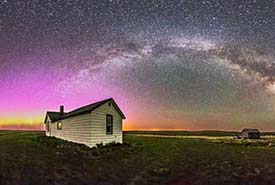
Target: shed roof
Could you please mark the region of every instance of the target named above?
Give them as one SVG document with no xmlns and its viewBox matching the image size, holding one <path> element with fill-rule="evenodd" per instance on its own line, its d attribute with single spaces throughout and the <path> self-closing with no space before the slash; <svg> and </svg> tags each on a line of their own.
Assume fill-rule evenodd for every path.
<svg viewBox="0 0 275 185">
<path fill-rule="evenodd" d="M 123 119 L 127 118 L 125 116 L 120 109 L 113 99 L 114 98 L 110 98 L 108 99 L 107 99 L 94 103 L 81 107 L 69 112 L 65 113 L 62 115 L 58 112 L 47 111 L 46 113 L 46 117 L 49 116 L 52 122 L 58 121 L 64 119 L 75 116 L 89 112 L 90 112 L 95 109 L 107 102 L 110 101 L 112 101 L 113 104 L 116 109 L 122 117 Z M 46 119 L 45 117 L 44 123 L 46 123 Z"/>
</svg>

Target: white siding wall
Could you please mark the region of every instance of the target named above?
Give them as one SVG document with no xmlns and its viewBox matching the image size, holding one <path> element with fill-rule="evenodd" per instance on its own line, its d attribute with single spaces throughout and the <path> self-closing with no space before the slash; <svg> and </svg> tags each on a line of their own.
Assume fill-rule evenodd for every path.
<svg viewBox="0 0 275 185">
<path fill-rule="evenodd" d="M 50 136 L 50 132 L 47 131 L 47 127 L 45 123 L 44 125 L 45 131 L 46 136 Z M 49 124 L 51 124 L 50 122 Z"/>
<path fill-rule="evenodd" d="M 47 123 L 44 124 L 45 132 L 46 136 L 50 136 L 50 132 L 47 131 L 47 124 L 49 124 L 49 129 L 51 125 L 51 123 Z M 49 121 L 50 122 L 52 121 L 50 120 L 49 116 L 47 116 L 46 121 L 47 122 Z"/>
<path fill-rule="evenodd" d="M 91 129 L 92 135 L 92 139 L 90 145 L 94 146 L 95 144 L 103 142 L 101 143 L 105 144 L 113 141 L 122 143 L 122 118 L 113 105 L 109 106 L 108 105 L 109 102 L 106 102 L 106 103 L 102 105 L 96 109 L 92 111 L 92 131 Z M 113 116 L 113 134 L 111 135 L 107 135 L 106 132 L 106 114 L 109 114 Z"/>
<path fill-rule="evenodd" d="M 78 143 L 86 144 L 86 145 L 90 146 L 91 136 L 91 115 L 92 114 L 88 113 L 87 114 L 83 114 L 78 116 L 76 116 L 62 120 L 61 119 L 62 125 L 62 130 L 57 130 L 57 122 L 51 123 L 51 136 L 55 136 L 55 137 L 59 138 Z"/>
</svg>

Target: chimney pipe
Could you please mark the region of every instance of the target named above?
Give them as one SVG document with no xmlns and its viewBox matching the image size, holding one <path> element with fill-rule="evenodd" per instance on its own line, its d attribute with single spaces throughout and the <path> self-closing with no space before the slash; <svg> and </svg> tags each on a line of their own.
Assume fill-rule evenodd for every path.
<svg viewBox="0 0 275 185">
<path fill-rule="evenodd" d="M 64 106 L 62 104 L 60 107 L 60 115 L 64 115 Z"/>
</svg>

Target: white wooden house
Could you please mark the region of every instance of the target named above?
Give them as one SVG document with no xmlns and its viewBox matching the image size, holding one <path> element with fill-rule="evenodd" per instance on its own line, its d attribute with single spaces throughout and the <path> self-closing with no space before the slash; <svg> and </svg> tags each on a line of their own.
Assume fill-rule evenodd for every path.
<svg viewBox="0 0 275 185">
<path fill-rule="evenodd" d="M 111 98 L 105 100 L 81 107 L 69 112 L 64 112 L 64 106 L 60 106 L 59 112 L 55 112 L 47 111 L 44 122 L 46 132 L 46 136 L 52 136 L 66 140 L 87 145 L 87 146 L 92 147 L 97 144 L 101 143 L 105 144 L 111 142 L 116 142 L 123 143 L 122 130 L 122 123 L 125 116 L 120 109 L 114 100 Z"/>
</svg>

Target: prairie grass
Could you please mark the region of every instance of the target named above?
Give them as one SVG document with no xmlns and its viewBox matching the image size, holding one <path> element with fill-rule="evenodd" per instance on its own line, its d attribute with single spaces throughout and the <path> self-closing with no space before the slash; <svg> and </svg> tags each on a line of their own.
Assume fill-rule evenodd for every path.
<svg viewBox="0 0 275 185">
<path fill-rule="evenodd" d="M 113 143 L 105 146 L 101 145 L 93 148 L 54 138 L 45 137 L 43 132 L 12 132 L 6 131 L 0 133 L 0 185 L 6 185 L 45 184 L 80 185 L 150 185 L 168 184 L 171 185 L 188 184 L 197 185 L 201 184 L 206 185 L 223 185 L 228 184 L 233 185 L 248 184 L 253 185 L 266 184 L 264 185 L 274 184 L 275 180 L 275 147 L 272 146 L 275 141 L 274 136 L 264 136 L 259 140 L 236 140 L 232 139 L 232 134 L 224 133 L 219 132 L 216 137 L 211 131 L 210 135 L 206 132 L 200 134 L 184 133 L 183 135 L 166 132 L 162 134 L 149 132 L 138 133 L 128 132 L 124 133 L 124 144 L 117 144 Z"/>
</svg>

